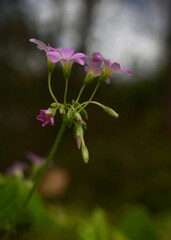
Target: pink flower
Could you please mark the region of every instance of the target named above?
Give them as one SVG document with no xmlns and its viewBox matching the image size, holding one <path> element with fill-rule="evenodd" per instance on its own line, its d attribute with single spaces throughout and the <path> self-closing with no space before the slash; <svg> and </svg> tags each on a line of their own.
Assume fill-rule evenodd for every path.
<svg viewBox="0 0 171 240">
<path fill-rule="evenodd" d="M 37 44 L 37 48 L 41 50 L 44 50 L 46 53 L 51 50 L 54 51 L 60 51 L 60 48 L 52 48 L 48 43 L 48 46 L 43 42 L 41 40 L 37 40 L 37 39 L 32 38 L 30 39 L 29 40 L 29 41 L 34 43 Z"/>
<path fill-rule="evenodd" d="M 46 163 L 46 158 L 44 157 L 40 157 L 42 156 L 37 155 L 30 151 L 29 150 L 26 154 L 26 155 L 28 159 L 29 160 L 33 163 L 40 165 L 44 165 L 45 161 Z"/>
<path fill-rule="evenodd" d="M 121 72 L 123 72 L 127 74 L 127 75 L 131 75 L 132 73 L 132 72 L 125 69 L 121 68 L 120 64 L 116 62 L 112 63 L 110 60 L 104 59 L 103 58 L 104 66 L 102 72 L 102 73 L 99 78 L 99 81 L 102 82 L 103 82 L 105 79 L 106 83 L 110 83 L 110 78 L 108 77 L 113 77 L 113 75 L 110 75 L 118 71 Z"/>
<path fill-rule="evenodd" d="M 94 77 L 99 76 L 101 74 L 102 70 L 101 65 L 103 61 L 103 57 L 102 56 L 99 52 L 94 52 L 96 53 L 93 53 L 91 58 L 86 60 L 85 63 L 86 61 L 87 66 L 85 66 L 85 71 L 89 74 L 90 74 Z"/>
<path fill-rule="evenodd" d="M 28 165 L 27 164 L 22 162 L 16 161 L 17 162 L 13 162 L 15 163 L 7 169 L 6 172 L 8 175 L 13 175 L 11 176 L 19 175 L 23 174 L 24 171 L 28 169 Z"/>
<path fill-rule="evenodd" d="M 83 59 L 85 56 L 85 54 L 81 53 L 72 54 L 74 53 L 74 49 L 73 47 L 70 49 L 66 50 L 61 48 L 59 52 L 53 51 L 51 51 L 51 50 L 47 52 L 47 56 L 49 56 L 51 61 L 57 63 L 57 62 L 61 62 L 61 64 L 65 66 L 66 65 L 71 65 L 75 62 L 79 63 L 80 65 L 84 65 L 84 61 Z"/>
<path fill-rule="evenodd" d="M 50 110 L 40 110 L 40 115 L 37 116 L 36 119 L 42 121 L 42 127 L 43 127 L 47 124 L 49 123 L 52 127 L 54 124 L 54 113 Z"/>
<path fill-rule="evenodd" d="M 49 57 L 50 61 L 54 63 L 61 62 L 61 63 L 63 67 L 63 72 L 65 79 L 69 79 L 69 78 L 71 71 L 72 65 L 75 61 L 76 62 L 81 65 L 84 65 L 84 62 L 85 54 L 81 53 L 78 53 L 74 54 L 74 48 L 68 49 L 66 50 L 61 48 L 60 51 L 51 51 L 51 50 L 47 52 L 47 56 Z"/>
</svg>

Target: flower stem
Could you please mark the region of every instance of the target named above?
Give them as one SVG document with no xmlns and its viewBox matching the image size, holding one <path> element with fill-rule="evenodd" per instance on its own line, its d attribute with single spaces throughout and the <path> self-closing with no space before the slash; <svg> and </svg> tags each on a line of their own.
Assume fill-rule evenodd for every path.
<svg viewBox="0 0 171 240">
<path fill-rule="evenodd" d="M 64 106 L 66 106 L 66 100 L 67 96 L 68 84 L 68 78 L 65 79 L 66 82 L 64 96 Z"/>
<path fill-rule="evenodd" d="M 81 89 L 75 102 L 78 102 L 85 87 L 85 85 L 83 85 Z"/>
<path fill-rule="evenodd" d="M 57 104 L 58 102 L 54 94 L 53 93 L 51 86 L 51 73 L 49 73 L 48 76 L 48 85 L 49 91 L 53 99 Z"/>
<path fill-rule="evenodd" d="M 82 108 L 78 110 L 78 112 L 82 111 L 91 101 L 93 98 L 97 90 L 100 85 L 98 82 L 91 96 L 87 102 L 84 103 L 86 104 L 82 107 L 80 107 Z"/>
<path fill-rule="evenodd" d="M 24 210 L 27 206 L 33 195 L 33 194 L 37 187 L 39 183 L 47 169 L 53 157 L 58 146 L 62 136 L 67 124 L 65 120 L 63 120 L 63 122 L 59 130 L 58 134 L 54 143 L 51 149 L 47 159 L 44 165 L 41 169 L 35 180 L 35 181 L 33 185 L 25 199 L 19 212 L 15 219 L 13 227 L 15 227 L 15 226 L 20 218 Z M 12 232 L 10 230 L 10 233 L 8 235 Z"/>
</svg>

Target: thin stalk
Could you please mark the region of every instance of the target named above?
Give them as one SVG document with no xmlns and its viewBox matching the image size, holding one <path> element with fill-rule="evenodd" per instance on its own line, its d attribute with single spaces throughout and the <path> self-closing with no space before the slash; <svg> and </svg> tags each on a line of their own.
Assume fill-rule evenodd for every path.
<svg viewBox="0 0 171 240">
<path fill-rule="evenodd" d="M 80 90 L 80 91 L 76 100 L 76 102 L 78 102 L 85 87 L 85 85 L 83 85 L 81 89 Z"/>
<path fill-rule="evenodd" d="M 99 83 L 98 83 L 95 88 L 91 96 L 87 102 L 85 102 L 85 104 L 82 108 L 81 106 L 81 110 L 80 108 L 78 112 L 82 111 L 91 101 L 93 98 L 97 90 L 100 85 Z M 78 107 L 79 107 L 79 106 L 78 105 Z"/>
<path fill-rule="evenodd" d="M 52 90 L 51 85 L 51 75 L 49 72 L 48 77 L 48 85 L 49 91 L 53 99 L 57 104 L 58 102 Z"/>
<path fill-rule="evenodd" d="M 67 96 L 68 84 L 68 78 L 65 79 L 66 82 L 64 96 L 64 106 L 66 106 L 66 100 Z"/>
<path fill-rule="evenodd" d="M 24 210 L 27 206 L 33 195 L 33 194 L 37 187 L 39 183 L 47 169 L 50 163 L 51 162 L 57 148 L 59 144 L 64 131 L 66 127 L 66 121 L 63 121 L 63 122 L 59 130 L 58 134 L 52 147 L 49 154 L 47 159 L 44 165 L 41 169 L 35 180 L 34 184 L 33 185 L 25 199 L 19 212 L 15 220 L 13 227 L 15 227 L 15 226 L 20 218 Z M 8 231 L 10 232 L 6 235 L 9 236 L 11 232 L 12 231 Z"/>
</svg>

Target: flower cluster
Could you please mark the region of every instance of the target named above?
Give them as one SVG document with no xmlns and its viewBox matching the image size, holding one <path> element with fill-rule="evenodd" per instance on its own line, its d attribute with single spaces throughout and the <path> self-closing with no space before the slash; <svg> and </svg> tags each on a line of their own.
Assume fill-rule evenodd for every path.
<svg viewBox="0 0 171 240">
<path fill-rule="evenodd" d="M 88 150 L 85 144 L 84 137 L 84 131 L 87 127 L 85 120 L 87 119 L 87 113 L 85 109 L 90 103 L 95 104 L 101 107 L 106 112 L 117 119 L 118 114 L 112 109 L 100 103 L 93 101 L 92 100 L 99 86 L 105 82 L 109 84 L 112 77 L 115 72 L 122 72 L 128 75 L 131 75 L 131 71 L 121 68 L 120 64 L 116 62 L 112 62 L 106 59 L 98 52 L 93 53 L 92 56 L 86 55 L 83 53 L 74 53 L 74 48 L 67 49 L 59 48 L 54 48 L 49 45 L 47 45 L 41 41 L 31 38 L 30 42 L 37 44 L 38 49 L 43 50 L 47 56 L 48 74 L 48 83 L 49 91 L 54 101 L 47 110 L 43 109 L 37 117 L 38 120 L 42 121 L 42 128 L 49 123 L 52 127 L 54 124 L 54 117 L 57 111 L 62 115 L 64 121 L 67 123 L 68 127 L 74 126 L 75 135 L 78 147 L 82 152 L 83 161 L 88 162 L 89 157 Z M 86 73 L 83 85 L 76 99 L 73 100 L 71 104 L 67 103 L 67 99 L 68 83 L 71 72 L 72 66 L 74 62 L 84 66 L 84 69 Z M 52 90 L 51 85 L 51 76 L 56 63 L 61 63 L 66 84 L 64 95 L 64 103 L 59 103 Z M 79 103 L 80 98 L 82 93 L 86 86 L 92 82 L 96 78 L 98 78 L 96 86 L 93 92 L 87 102 Z"/>
</svg>

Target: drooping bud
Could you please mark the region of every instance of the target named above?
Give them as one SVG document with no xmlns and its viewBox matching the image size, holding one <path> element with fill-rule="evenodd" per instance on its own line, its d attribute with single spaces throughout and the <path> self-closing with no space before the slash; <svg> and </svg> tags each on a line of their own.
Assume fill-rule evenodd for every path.
<svg viewBox="0 0 171 240">
<path fill-rule="evenodd" d="M 84 138 L 83 137 L 84 132 L 82 127 L 81 124 L 76 124 L 75 127 L 75 135 L 78 149 L 80 149 L 81 148 L 82 140 L 80 140 Z"/>
<path fill-rule="evenodd" d="M 115 112 L 112 108 L 104 106 L 103 108 L 105 112 L 114 117 L 117 118 L 119 117 L 119 114 Z"/>
<path fill-rule="evenodd" d="M 81 116 L 83 116 L 87 121 L 88 117 L 88 114 L 86 110 L 84 109 L 83 108 L 80 112 Z"/>
<path fill-rule="evenodd" d="M 77 121 L 80 122 L 81 125 L 83 122 L 83 120 L 79 112 L 75 112 L 74 116 Z"/>
<path fill-rule="evenodd" d="M 88 163 L 89 157 L 89 153 L 87 147 L 84 145 L 83 144 L 81 148 L 82 152 L 82 157 L 84 162 L 87 163 Z"/>
</svg>

